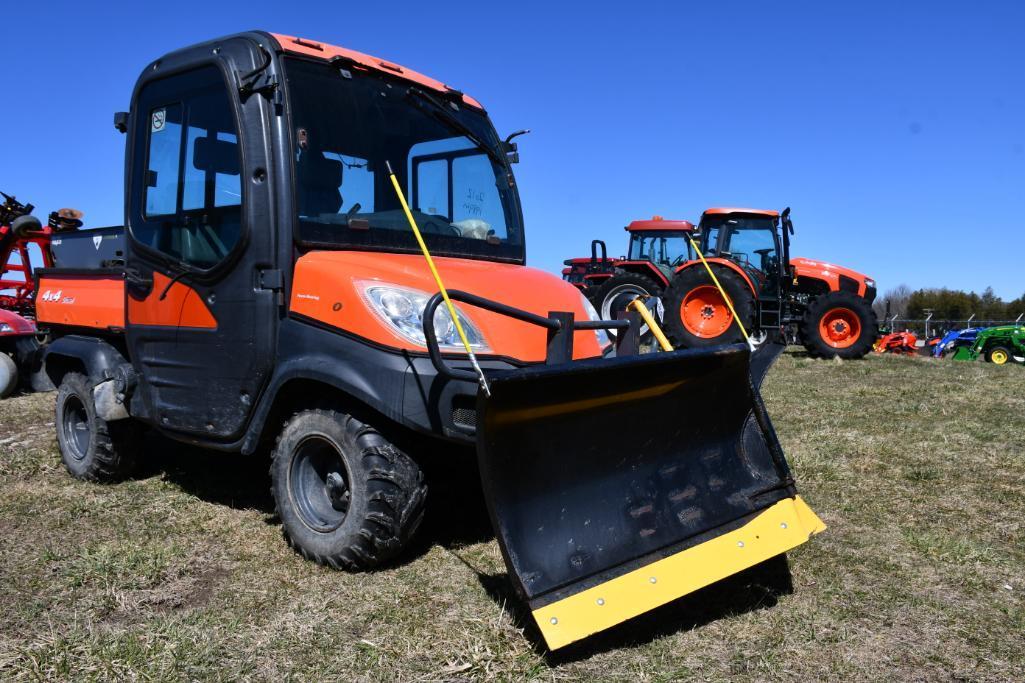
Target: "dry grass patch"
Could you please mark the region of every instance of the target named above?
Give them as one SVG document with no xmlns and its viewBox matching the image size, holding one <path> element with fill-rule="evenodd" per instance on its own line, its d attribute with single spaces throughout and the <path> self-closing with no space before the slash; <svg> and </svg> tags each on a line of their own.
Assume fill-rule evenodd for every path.
<svg viewBox="0 0 1025 683">
<path fill-rule="evenodd" d="M 287 549 L 272 514 L 265 460 L 206 453 L 153 439 L 147 445 L 147 467 L 138 478 L 115 486 L 91 486 L 65 476 L 53 443 L 52 395 L 23 395 L 0 403 L 0 679 L 334 680 L 667 680 L 790 679 L 1011 680 L 1022 676 L 1025 584 L 1025 369 L 880 356 L 850 363 L 815 361 L 794 353 L 783 356 L 765 384 L 767 402 L 803 494 L 831 529 L 789 555 L 793 592 L 779 563 L 711 587 L 554 657 L 540 648 L 525 612 L 510 594 L 500 554 L 490 532 L 472 469 L 460 454 L 452 468 L 433 465 L 428 519 L 416 547 L 395 566 L 367 574 L 346 574 L 311 565 Z"/>
</svg>

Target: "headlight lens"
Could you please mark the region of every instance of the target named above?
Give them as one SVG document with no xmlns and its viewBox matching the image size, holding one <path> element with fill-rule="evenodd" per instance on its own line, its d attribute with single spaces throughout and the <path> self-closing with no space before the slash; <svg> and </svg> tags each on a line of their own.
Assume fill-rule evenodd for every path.
<svg viewBox="0 0 1025 683">
<path fill-rule="evenodd" d="M 587 313 L 591 321 L 596 321 L 601 319 L 600 315 L 588 299 L 581 293 L 580 296 L 582 305 Z M 604 351 L 612 343 L 605 329 L 598 329 L 594 331 L 600 348 Z"/>
<path fill-rule="evenodd" d="M 7 323 L 0 323 L 0 333 L 9 333 L 14 331 L 12 326 Z"/>
<path fill-rule="evenodd" d="M 870 279 L 866 279 L 865 282 L 867 287 L 872 288 L 876 287 L 876 283 L 874 280 Z"/>
<path fill-rule="evenodd" d="M 422 315 L 430 296 L 423 291 L 370 281 L 356 283 L 368 307 L 393 330 L 416 345 L 425 346 L 426 342 L 422 324 Z M 437 307 L 434 318 L 434 327 L 439 345 L 442 349 L 465 350 L 446 306 Z M 490 350 L 479 330 L 457 306 L 456 313 L 472 349 L 477 352 L 485 352 Z"/>
</svg>

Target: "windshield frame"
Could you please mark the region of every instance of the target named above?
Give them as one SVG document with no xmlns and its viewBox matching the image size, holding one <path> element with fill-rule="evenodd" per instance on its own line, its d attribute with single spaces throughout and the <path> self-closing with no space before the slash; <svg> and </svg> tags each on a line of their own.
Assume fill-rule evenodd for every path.
<svg viewBox="0 0 1025 683">
<path fill-rule="evenodd" d="M 410 117 L 423 117 L 439 126 L 446 126 L 440 117 L 429 112 L 432 105 L 413 104 L 411 90 L 423 90 L 417 84 L 398 76 L 355 68 L 346 63 L 330 63 L 323 60 L 286 53 L 281 59 L 284 76 L 282 85 L 286 99 L 287 141 L 286 155 L 291 173 L 292 229 L 294 243 L 301 251 L 316 250 L 354 250 L 397 253 L 420 253 L 420 249 L 411 230 L 404 231 L 382 227 L 362 229 L 341 223 L 331 224 L 303 220 L 300 216 L 297 130 L 300 124 L 296 119 L 294 84 L 290 75 L 292 64 L 312 65 L 337 74 L 340 85 L 351 81 L 351 77 L 343 75 L 342 70 L 348 71 L 352 78 L 366 79 L 398 92 L 396 100 L 411 112 Z M 424 230 L 421 218 L 416 219 L 433 255 L 525 265 L 526 239 L 518 187 L 510 163 L 500 164 L 482 148 L 479 154 L 491 164 L 498 180 L 508 179 L 509 187 L 498 194 L 498 198 L 504 209 L 507 235 L 517 234 L 517 238 L 496 246 L 487 241 L 466 237 L 432 234 Z M 459 114 L 466 116 L 478 116 L 485 135 L 478 135 L 486 143 L 492 143 L 497 152 L 500 148 L 500 138 L 485 110 L 464 103 L 457 105 Z M 407 173 L 408 159 L 394 159 L 392 164 L 407 196 L 411 187 Z M 318 239 L 315 226 L 319 226 L 322 233 L 334 227 L 332 239 Z M 445 93 L 431 93 L 431 97 L 445 104 L 453 102 Z M 476 150 L 476 142 L 453 129 L 453 137 L 461 137 Z"/>
</svg>

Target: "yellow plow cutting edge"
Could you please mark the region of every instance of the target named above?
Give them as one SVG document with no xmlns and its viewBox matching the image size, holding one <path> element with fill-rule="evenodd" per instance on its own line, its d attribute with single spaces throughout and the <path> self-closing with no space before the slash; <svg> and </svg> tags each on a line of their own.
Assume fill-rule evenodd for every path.
<svg viewBox="0 0 1025 683">
<path fill-rule="evenodd" d="M 735 530 L 533 611 L 533 615 L 549 647 L 556 649 L 644 613 L 801 545 L 826 527 L 800 496 L 780 501 Z"/>
</svg>

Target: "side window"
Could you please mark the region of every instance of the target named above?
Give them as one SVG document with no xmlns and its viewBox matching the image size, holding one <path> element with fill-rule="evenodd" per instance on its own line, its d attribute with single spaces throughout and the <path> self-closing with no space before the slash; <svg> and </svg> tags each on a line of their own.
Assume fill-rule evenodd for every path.
<svg viewBox="0 0 1025 683">
<path fill-rule="evenodd" d="M 141 188 L 145 197 L 141 214 L 133 212 L 132 233 L 136 240 L 184 264 L 201 269 L 209 269 L 227 257 L 240 240 L 242 192 L 238 135 L 228 94 L 219 71 L 212 66 L 152 83 L 142 92 L 141 101 L 150 105 L 144 131 L 146 154 Z"/>
<path fill-rule="evenodd" d="M 181 104 L 169 104 L 151 110 L 149 114 L 149 139 L 148 162 L 146 172 L 146 195 L 145 212 L 147 217 L 172 215 L 176 213 L 179 184 L 179 170 L 181 151 L 182 109 Z"/>
</svg>

